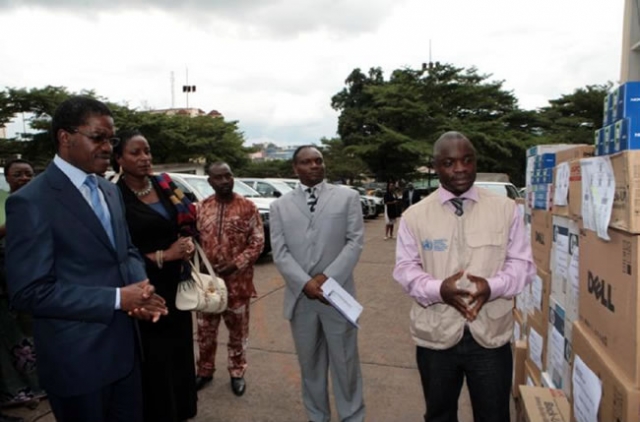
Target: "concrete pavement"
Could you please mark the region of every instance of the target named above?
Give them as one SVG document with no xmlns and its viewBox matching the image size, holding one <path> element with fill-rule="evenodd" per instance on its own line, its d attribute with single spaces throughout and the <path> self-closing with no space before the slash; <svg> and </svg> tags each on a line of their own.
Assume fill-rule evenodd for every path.
<svg viewBox="0 0 640 422">
<path fill-rule="evenodd" d="M 395 256 L 395 239 L 384 240 L 384 219 L 366 220 L 365 248 L 355 272 L 358 299 L 364 307 L 360 322 L 359 344 L 363 375 L 367 422 L 394 422 L 421 421 L 425 410 L 418 372 L 415 363 L 415 346 L 409 335 L 409 312 L 411 301 L 391 277 Z M 258 294 L 252 305 L 248 356 L 249 368 L 246 374 L 247 390 L 243 397 L 233 396 L 226 367 L 226 346 L 227 332 L 223 327 L 220 331 L 220 345 L 216 359 L 217 369 L 213 382 L 199 392 L 198 415 L 193 422 L 293 422 L 306 421 L 307 417 L 301 401 L 300 374 L 288 322 L 282 316 L 282 307 L 284 283 L 269 256 L 259 261 L 256 268 L 255 282 Z M 34 412 L 23 408 L 8 411 L 23 416 L 29 421 L 54 422 L 53 416 L 47 413 L 48 405 L 45 400 Z M 468 393 L 464 389 L 460 402 L 460 422 L 472 422 Z M 338 421 L 334 409 L 332 420 Z"/>
</svg>

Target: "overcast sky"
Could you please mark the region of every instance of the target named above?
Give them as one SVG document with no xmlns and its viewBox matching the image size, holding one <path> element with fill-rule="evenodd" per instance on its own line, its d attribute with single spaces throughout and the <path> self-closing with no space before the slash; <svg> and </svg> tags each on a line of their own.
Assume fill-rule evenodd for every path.
<svg viewBox="0 0 640 422">
<path fill-rule="evenodd" d="M 172 107 L 171 71 L 174 75 L 175 107 L 187 106 L 181 88 L 186 82 L 187 67 L 189 85 L 197 85 L 197 92 L 189 96 L 189 106 L 221 112 L 228 120 L 237 120 L 248 144 L 270 141 L 280 145 L 308 143 L 336 135 L 337 114 L 330 106 L 330 97 L 342 89 L 347 75 L 355 68 L 383 67 L 386 78 L 392 70 L 404 67 L 418 68 L 429 59 L 429 39 L 432 59 L 462 67 L 476 66 L 480 71 L 505 82 L 505 87 L 514 92 L 522 108 L 533 109 L 547 105 L 547 101 L 589 84 L 600 84 L 619 79 L 624 0 L 197 0 L 185 1 L 163 0 L 0 0 L 0 87 L 39 88 L 50 85 L 67 87 L 71 92 L 90 88 L 109 100 L 140 109 Z"/>
</svg>

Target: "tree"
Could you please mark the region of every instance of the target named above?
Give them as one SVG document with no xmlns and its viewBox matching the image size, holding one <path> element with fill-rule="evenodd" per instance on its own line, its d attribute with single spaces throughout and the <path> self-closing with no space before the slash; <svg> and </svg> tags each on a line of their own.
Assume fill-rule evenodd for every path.
<svg viewBox="0 0 640 422">
<path fill-rule="evenodd" d="M 368 167 L 364 161 L 353 153 L 347 151 L 343 141 L 339 138 L 334 138 L 330 139 L 322 138 L 321 141 L 322 145 L 321 148 L 325 162 L 326 172 L 327 179 L 331 181 L 339 181 L 345 184 L 353 185 L 357 180 L 361 180 L 369 172 Z"/>
<path fill-rule="evenodd" d="M 548 106 L 540 109 L 538 113 L 538 122 L 540 134 L 540 143 L 594 144 L 594 130 L 602 127 L 603 119 L 603 100 L 612 87 L 611 82 L 603 85 L 589 85 L 583 88 L 576 89 L 573 93 L 563 95 L 559 98 L 550 100 Z"/>
<path fill-rule="evenodd" d="M 245 167 L 238 170 L 233 172 L 239 177 L 289 178 L 297 178 L 294 171 L 293 172 L 292 160 L 269 160 L 271 161 L 253 162 L 248 163 Z"/>
<path fill-rule="evenodd" d="M 0 143 L 0 154 L 6 151 L 21 150 L 24 157 L 34 162 L 36 166 L 43 167 L 50 161 L 55 150 L 53 141 L 49 131 L 51 117 L 59 104 L 72 95 L 84 95 L 99 99 L 107 103 L 113 113 L 115 124 L 118 129 L 138 129 L 148 138 L 151 147 L 155 163 L 184 162 L 195 160 L 213 161 L 218 160 L 227 161 L 234 169 L 248 165 L 247 150 L 243 146 L 243 138 L 236 121 L 226 121 L 220 117 L 199 116 L 193 118 L 181 115 L 171 116 L 160 113 L 134 110 L 125 105 L 110 103 L 104 98 L 97 97 L 93 91 L 82 91 L 78 93 L 70 93 L 63 87 L 48 86 L 41 89 L 22 89 L 10 88 L 0 92 L 0 125 L 9 122 L 15 114 L 23 112 L 33 114 L 29 127 L 37 132 L 23 135 L 27 142 L 8 141 L 6 148 Z"/>
<path fill-rule="evenodd" d="M 480 171 L 505 172 L 515 177 L 524 173 L 524 150 L 533 136 L 532 128 L 527 123 L 528 113 L 518 108 L 516 97 L 511 92 L 504 90 L 502 81 L 489 81 L 490 75 L 480 74 L 475 68 L 465 69 L 446 64 L 437 64 L 427 70 L 402 69 L 393 71 L 388 81 L 384 81 L 380 68 L 372 68 L 366 76 L 359 69 L 355 69 L 346 80 L 346 87 L 332 97 L 332 107 L 339 112 L 338 132 L 344 143 L 347 152 L 351 152 L 363 159 L 379 180 L 415 178 L 415 168 L 430 164 L 433 143 L 444 131 L 455 130 L 465 133 L 474 144 L 478 152 L 478 166 Z"/>
</svg>

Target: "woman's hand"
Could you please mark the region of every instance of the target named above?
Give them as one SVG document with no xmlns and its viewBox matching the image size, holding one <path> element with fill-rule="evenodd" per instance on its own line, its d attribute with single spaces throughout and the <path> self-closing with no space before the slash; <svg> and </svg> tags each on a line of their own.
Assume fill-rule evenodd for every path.
<svg viewBox="0 0 640 422">
<path fill-rule="evenodd" d="M 164 253 L 164 260 L 167 261 L 182 260 L 186 260 L 190 259 L 193 255 L 195 248 L 191 237 L 181 237 L 174 242 Z"/>
</svg>

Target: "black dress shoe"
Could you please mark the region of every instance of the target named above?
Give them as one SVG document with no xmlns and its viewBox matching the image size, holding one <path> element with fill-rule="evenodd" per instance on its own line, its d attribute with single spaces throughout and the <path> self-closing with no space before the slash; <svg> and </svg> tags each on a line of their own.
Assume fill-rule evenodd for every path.
<svg viewBox="0 0 640 422">
<path fill-rule="evenodd" d="M 197 391 L 201 390 L 205 386 L 212 381 L 213 377 L 211 376 L 196 376 L 196 383 L 195 381 Z"/>
<path fill-rule="evenodd" d="M 245 392 L 246 388 L 246 384 L 244 378 L 242 377 L 237 378 L 232 376 L 231 381 L 231 385 L 233 393 L 237 396 L 242 396 Z"/>
</svg>

